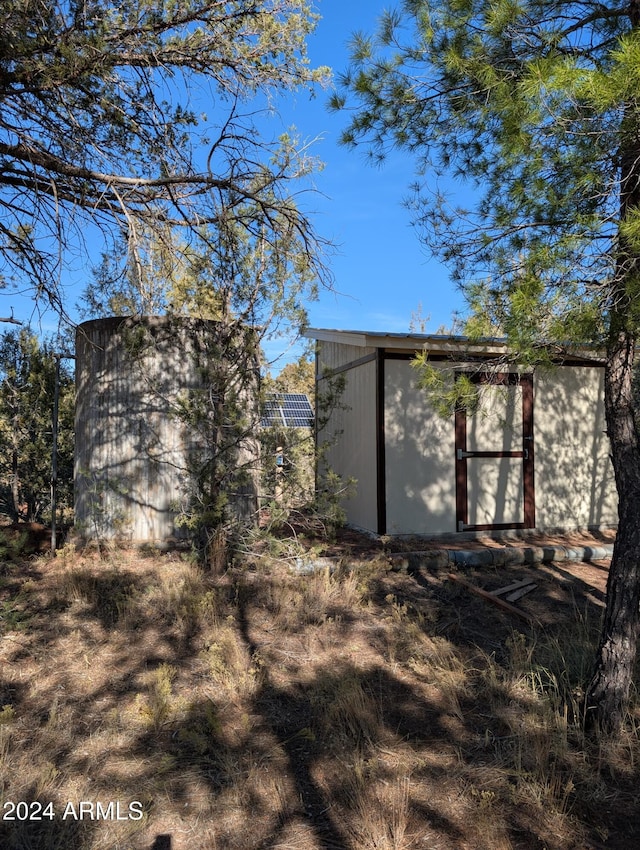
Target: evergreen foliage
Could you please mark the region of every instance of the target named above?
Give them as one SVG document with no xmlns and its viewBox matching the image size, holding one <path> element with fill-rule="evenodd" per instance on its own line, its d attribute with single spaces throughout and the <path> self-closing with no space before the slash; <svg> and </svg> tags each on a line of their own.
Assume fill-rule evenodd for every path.
<svg viewBox="0 0 640 850">
<path fill-rule="evenodd" d="M 190 472 L 199 484 L 184 518 L 207 543 L 228 525 L 228 487 L 233 475 L 228 458 L 257 425 L 257 412 L 238 402 L 234 388 L 243 375 L 257 383 L 257 352 L 264 337 L 288 333 L 305 322 L 304 303 L 328 277 L 321 255 L 323 247 L 300 200 L 318 163 L 292 133 L 272 132 L 268 121 L 280 94 L 294 89 L 309 95 L 330 76 L 327 68 L 310 68 L 305 43 L 317 20 L 307 0 L 198 0 L 127 3 L 8 0 L 0 42 L 0 286 L 19 285 L 65 314 L 61 279 L 67 264 L 102 248 L 102 260 L 80 306 L 86 317 L 164 315 L 216 321 L 220 356 L 206 365 L 208 393 L 193 392 L 176 414 L 199 434 L 202 451 Z"/>
<path fill-rule="evenodd" d="M 311 505 L 315 497 L 315 476 L 316 456 L 315 433 L 313 427 L 286 427 L 280 424 L 261 428 L 260 435 L 262 458 L 262 489 L 273 521 L 288 515 L 291 509 Z M 287 363 L 275 378 L 268 375 L 262 381 L 263 397 L 268 400 L 274 393 L 300 393 L 306 395 L 313 408 L 315 401 L 315 364 L 306 354 L 302 354 L 297 360 Z"/>
<path fill-rule="evenodd" d="M 107 254 L 123 237 L 127 246 L 121 260 L 138 264 L 148 233 L 161 235 L 174 228 L 184 231 L 186 242 L 202 228 L 235 222 L 255 235 L 255 218 L 268 223 L 277 219 L 301 239 L 309 254 L 316 241 L 308 219 L 295 204 L 292 184 L 307 171 L 307 155 L 290 138 L 270 139 L 259 133 L 257 113 L 268 108 L 277 92 L 297 88 L 309 90 L 326 79 L 328 70 L 309 68 L 304 42 L 316 23 L 306 0 L 196 0 L 129 3 L 100 1 L 59 3 L 54 0 L 10 0 L 3 6 L 3 26 L 0 35 L 0 227 L 1 283 L 26 283 L 60 310 L 64 307 L 58 275 L 72 252 L 83 252 L 96 227 L 101 231 Z"/>
<path fill-rule="evenodd" d="M 1 479 L 0 494 L 4 510 L 15 521 L 33 521 L 42 519 L 50 505 L 50 494 L 52 446 L 52 422 L 56 366 L 54 353 L 50 345 L 41 343 L 28 328 L 7 332 L 0 339 L 0 471 Z M 73 499 L 73 460 L 74 384 L 73 377 L 62 359 L 60 372 L 58 451 L 58 508 L 71 508 Z"/>
<path fill-rule="evenodd" d="M 302 354 L 297 360 L 287 363 L 275 378 L 265 381 L 265 388 L 266 392 L 287 393 L 301 393 L 307 396 L 312 406 L 314 405 L 315 391 L 315 363 L 306 354 Z"/>
<path fill-rule="evenodd" d="M 640 245 L 636 210 L 621 218 L 619 201 L 622 188 L 621 147 L 634 140 L 637 129 L 630 105 L 636 101 L 633 43 L 640 42 L 624 3 L 607 9 L 595 3 L 560 5 L 554 2 L 499 2 L 456 0 L 436 4 L 413 0 L 383 18 L 375 38 L 355 37 L 352 52 L 353 61 L 332 104 L 338 109 L 355 100 L 358 110 L 343 134 L 343 142 L 355 147 L 364 144 L 375 161 L 382 161 L 392 146 L 415 154 L 419 175 L 409 201 L 422 237 L 452 267 L 454 279 L 465 288 L 474 316 L 468 327 L 475 337 L 504 334 L 517 351 L 534 359 L 536 346 L 548 341 L 606 342 L 609 301 L 614 280 L 633 298 L 637 280 L 622 252 L 636 252 Z"/>
<path fill-rule="evenodd" d="M 363 144 L 376 163 L 394 146 L 416 157 L 417 181 L 409 202 L 422 237 L 452 268 L 453 277 L 465 289 L 471 310 L 466 332 L 473 338 L 498 334 L 505 336 L 517 362 L 534 364 L 549 358 L 549 342 L 556 357 L 572 345 L 588 343 L 606 350 L 605 407 L 619 502 L 619 530 L 608 586 L 607 608 L 598 655 L 585 700 L 586 723 L 615 733 L 624 719 L 640 630 L 640 436 L 634 386 L 635 355 L 640 325 L 640 104 L 637 97 L 640 71 L 640 6 L 634 1 L 563 3 L 547 0 L 404 0 L 399 11 L 384 14 L 375 37 L 354 36 L 351 63 L 331 104 L 337 109 L 355 108 L 342 140 L 353 148 Z M 454 185 L 461 189 L 448 194 L 442 187 Z"/>
<path fill-rule="evenodd" d="M 176 244 L 176 233 L 163 233 L 161 242 L 150 233 L 140 263 L 128 265 L 121 275 L 116 258 L 106 255 L 85 295 L 86 313 L 97 316 L 114 313 L 135 318 L 150 313 L 215 322 L 217 328 L 204 334 L 216 342 L 201 353 L 202 389 L 189 391 L 172 413 L 197 439 L 198 451 L 193 452 L 184 476 L 193 483 L 188 504 L 183 505 L 179 523 L 196 537 L 208 560 L 223 565 L 239 534 L 258 519 L 250 494 L 258 474 L 259 390 L 260 349 L 266 341 L 282 335 L 292 335 L 306 323 L 306 302 L 317 295 L 316 259 L 284 215 L 274 215 L 266 221 L 259 206 L 245 204 L 241 223 L 233 215 L 215 227 L 199 229 L 199 245 Z M 309 492 L 312 475 L 313 442 L 310 432 L 299 436 L 289 448 L 289 456 L 296 455 L 300 474 L 287 477 L 287 483 L 295 492 L 290 501 L 300 501 Z M 263 463 L 273 472 L 276 445 L 264 445 Z M 262 469 L 272 491 L 274 477 Z M 255 446 L 242 459 L 241 447 Z M 301 379 L 310 377 L 302 364 Z M 283 442 L 273 434 L 271 442 Z M 213 547 L 219 554 L 210 556 Z M 238 511 L 240 501 L 246 508 Z"/>
</svg>

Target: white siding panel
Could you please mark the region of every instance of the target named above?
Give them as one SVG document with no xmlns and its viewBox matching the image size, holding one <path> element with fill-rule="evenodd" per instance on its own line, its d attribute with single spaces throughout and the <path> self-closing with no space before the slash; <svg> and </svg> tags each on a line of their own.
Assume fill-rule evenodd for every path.
<svg viewBox="0 0 640 850">
<path fill-rule="evenodd" d="M 522 387 L 518 386 L 485 385 L 481 387 L 478 404 L 478 409 L 467 417 L 467 451 L 518 451 L 522 449 L 523 439 L 522 406 Z"/>
<path fill-rule="evenodd" d="M 517 524 L 524 522 L 524 487 L 522 458 L 496 457 L 470 457 L 466 459 L 468 482 L 468 525 Z M 522 387 L 518 385 L 483 385 L 479 395 L 478 408 L 467 416 L 467 431 L 466 450 L 470 452 L 494 452 L 523 451 L 523 396 Z"/>
<path fill-rule="evenodd" d="M 544 372 L 537 372 L 534 379 L 534 404 L 536 523 L 538 528 L 582 528 L 592 526 L 612 526 L 617 524 L 617 501 L 612 467 L 609 457 L 609 440 L 605 433 L 606 428 L 603 398 L 603 369 L 595 367 L 579 367 L 563 366 Z"/>
<path fill-rule="evenodd" d="M 517 524 L 524 522 L 524 502 L 523 463 L 521 458 L 498 458 L 472 457 L 467 459 L 468 491 L 468 525 Z"/>
<path fill-rule="evenodd" d="M 431 534 L 455 531 L 455 448 L 453 419 L 439 417 L 429 406 L 424 391 L 416 386 L 415 373 L 408 360 L 391 360 L 385 361 L 385 414 L 387 530 L 390 534 L 418 533 Z"/>
</svg>

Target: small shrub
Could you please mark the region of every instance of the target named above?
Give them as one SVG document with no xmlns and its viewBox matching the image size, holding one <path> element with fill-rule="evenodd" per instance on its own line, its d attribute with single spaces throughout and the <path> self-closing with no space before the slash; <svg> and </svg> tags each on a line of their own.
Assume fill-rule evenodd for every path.
<svg viewBox="0 0 640 850">
<path fill-rule="evenodd" d="M 193 707 L 188 714 L 178 733 L 177 739 L 181 749 L 200 758 L 207 756 L 211 757 L 216 755 L 220 747 L 219 739 L 222 728 L 222 724 L 217 707 L 213 701 L 208 700 L 201 706 Z"/>
<path fill-rule="evenodd" d="M 167 664 L 163 664 L 149 675 L 148 691 L 146 696 L 139 695 L 136 701 L 139 713 L 145 722 L 151 726 L 157 734 L 172 715 L 172 701 L 173 682 L 177 673 L 176 668 Z"/>
<path fill-rule="evenodd" d="M 0 602 L 0 632 L 22 631 L 27 628 L 31 618 L 31 614 L 23 608 L 24 597 L 20 595 L 17 597 Z"/>
<path fill-rule="evenodd" d="M 213 641 L 201 655 L 207 666 L 210 677 L 217 686 L 223 688 L 229 695 L 242 699 L 252 695 L 263 681 L 264 666 L 260 654 L 256 652 L 249 656 L 241 640 L 232 624 L 232 617 L 229 622 L 216 630 Z"/>
<path fill-rule="evenodd" d="M 13 562 L 21 560 L 26 555 L 33 551 L 33 547 L 30 545 L 29 534 L 26 530 L 13 535 L 4 531 L 0 530 L 0 562 Z"/>
<path fill-rule="evenodd" d="M 15 711 L 12 705 L 4 705 L 0 710 L 0 727 L 5 726 L 11 723 L 15 720 Z"/>
</svg>

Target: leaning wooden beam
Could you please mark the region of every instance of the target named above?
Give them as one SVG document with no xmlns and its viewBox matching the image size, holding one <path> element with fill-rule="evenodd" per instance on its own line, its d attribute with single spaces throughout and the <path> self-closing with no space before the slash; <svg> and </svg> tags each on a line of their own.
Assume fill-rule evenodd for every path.
<svg viewBox="0 0 640 850">
<path fill-rule="evenodd" d="M 500 598 L 484 590 L 453 574 L 449 574 L 448 579 L 461 585 L 473 593 L 488 601 L 506 611 L 519 617 L 529 623 L 533 623 L 534 619 L 524 611 L 512 605 Z"/>
</svg>

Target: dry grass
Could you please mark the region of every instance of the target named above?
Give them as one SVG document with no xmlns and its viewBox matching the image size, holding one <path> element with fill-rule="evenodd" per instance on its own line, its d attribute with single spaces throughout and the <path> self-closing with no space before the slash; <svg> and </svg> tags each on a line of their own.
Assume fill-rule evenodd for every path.
<svg viewBox="0 0 640 850">
<path fill-rule="evenodd" d="M 639 748 L 634 716 L 620 742 L 588 743 L 580 735 L 575 712 L 597 629 L 597 615 L 582 599 L 558 612 L 558 624 L 522 634 L 506 617 L 435 577 L 423 588 L 410 576 L 389 572 L 383 562 L 358 562 L 306 576 L 292 575 L 285 564 L 266 559 L 217 577 L 178 555 L 146 557 L 125 552 L 77 553 L 68 548 L 58 559 L 7 563 L 2 576 L 0 634 L 0 775 L 5 816 L 14 801 L 54 808 L 54 819 L 0 821 L 0 846 L 9 850 L 280 850 L 410 850 L 423 847 L 432 850 L 579 850 L 635 846 Z M 66 805 L 93 804 L 93 818 L 63 817 Z M 95 819 L 96 803 L 120 803 L 120 817 Z"/>
</svg>

